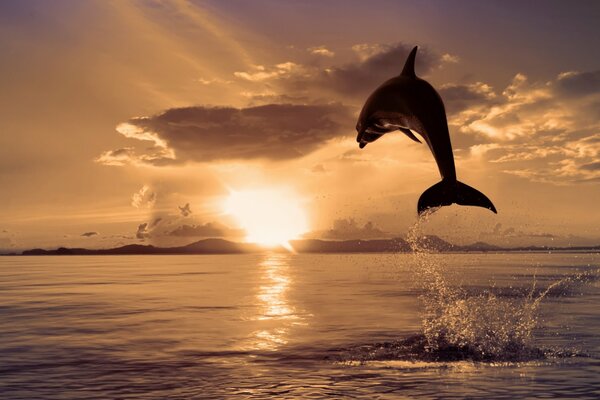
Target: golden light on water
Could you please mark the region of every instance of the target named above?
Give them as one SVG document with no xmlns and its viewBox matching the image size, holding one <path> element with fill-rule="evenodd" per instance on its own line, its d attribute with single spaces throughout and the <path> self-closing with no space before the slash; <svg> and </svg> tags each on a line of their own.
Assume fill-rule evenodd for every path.
<svg viewBox="0 0 600 400">
<path fill-rule="evenodd" d="M 290 283 L 290 278 L 286 271 L 289 267 L 281 257 L 273 256 L 264 260 L 261 266 L 264 271 L 264 284 L 260 286 L 260 290 L 257 296 L 264 308 L 263 314 L 258 319 L 271 319 L 275 318 L 282 319 L 288 319 L 294 316 L 293 311 L 288 302 L 286 296 Z"/>
<path fill-rule="evenodd" d="M 302 207 L 298 198 L 293 194 L 282 190 L 270 189 L 260 190 L 232 191 L 224 204 L 224 211 L 235 218 L 243 229 L 247 232 L 246 241 L 271 246 L 282 245 L 290 249 L 289 241 L 297 238 L 309 230 L 305 211 Z"/>
<path fill-rule="evenodd" d="M 260 267 L 261 282 L 256 296 L 258 301 L 258 313 L 255 319 L 260 328 L 254 332 L 252 348 L 267 350 L 275 350 L 281 346 L 287 344 L 291 329 L 295 326 L 306 324 L 305 318 L 307 315 L 292 304 L 289 296 L 289 292 L 293 283 L 290 272 L 289 255 L 281 254 L 270 254 L 261 262 Z"/>
</svg>

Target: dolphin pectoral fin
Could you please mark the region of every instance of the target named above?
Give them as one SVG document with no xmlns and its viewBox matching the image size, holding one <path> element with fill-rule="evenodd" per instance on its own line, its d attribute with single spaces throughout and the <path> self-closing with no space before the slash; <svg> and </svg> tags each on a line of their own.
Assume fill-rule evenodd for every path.
<svg viewBox="0 0 600 400">
<path fill-rule="evenodd" d="M 422 143 L 412 132 L 410 129 L 406 128 L 397 128 L 405 134 L 411 139 L 416 142 L 421 143 Z"/>
<path fill-rule="evenodd" d="M 418 203 L 418 214 L 420 215 L 428 210 L 450 205 L 454 203 L 467 206 L 476 206 L 486 208 L 497 214 L 496 209 L 492 202 L 482 193 L 475 189 L 459 181 L 449 181 L 443 180 L 427 189 L 420 197 Z"/>
</svg>

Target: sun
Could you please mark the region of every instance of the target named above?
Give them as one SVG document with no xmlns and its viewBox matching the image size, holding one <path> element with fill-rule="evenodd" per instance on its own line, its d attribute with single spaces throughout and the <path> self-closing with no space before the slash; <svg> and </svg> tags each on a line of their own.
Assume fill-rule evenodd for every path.
<svg viewBox="0 0 600 400">
<path fill-rule="evenodd" d="M 247 234 L 246 241 L 272 247 L 273 246 L 281 245 L 289 249 L 291 248 L 289 241 L 298 238 L 308 230 L 306 214 L 298 197 L 288 191 L 276 189 L 261 189 L 258 190 L 231 191 L 224 204 L 224 212 L 234 217 Z"/>
</svg>

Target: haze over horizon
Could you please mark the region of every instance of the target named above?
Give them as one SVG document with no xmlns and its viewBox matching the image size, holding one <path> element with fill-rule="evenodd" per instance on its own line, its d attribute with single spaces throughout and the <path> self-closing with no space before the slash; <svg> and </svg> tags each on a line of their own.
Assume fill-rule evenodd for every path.
<svg viewBox="0 0 600 400">
<path fill-rule="evenodd" d="M 417 219 L 416 202 L 423 191 L 438 180 L 437 168 L 426 146 L 411 141 L 398 131 L 360 151 L 355 140 L 356 117 L 365 98 L 380 82 L 399 73 L 410 49 L 418 44 L 417 74 L 432 82 L 445 102 L 459 179 L 487 194 L 498 208 L 498 216 L 486 210 L 453 206 L 438 211 L 427 225 L 431 232 L 453 243 L 464 244 L 480 240 L 500 246 L 537 245 L 600 245 L 600 136 L 599 3 L 579 0 L 576 8 L 559 1 L 531 2 L 477 1 L 372 2 L 334 1 L 289 4 L 277 1 L 169 1 L 61 1 L 0 2 L 0 49 L 4 55 L 0 68 L 0 186 L 0 251 L 57 246 L 99 248 L 135 243 L 174 246 L 209 237 L 270 242 L 303 236 L 338 240 L 401 237 Z M 252 216 L 256 213 L 269 220 L 264 231 Z M 288 229 L 282 232 L 268 225 L 283 221 Z"/>
</svg>

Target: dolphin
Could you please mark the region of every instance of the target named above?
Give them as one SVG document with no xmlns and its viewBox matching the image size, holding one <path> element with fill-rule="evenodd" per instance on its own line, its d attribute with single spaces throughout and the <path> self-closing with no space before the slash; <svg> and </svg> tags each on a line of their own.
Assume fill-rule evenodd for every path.
<svg viewBox="0 0 600 400">
<path fill-rule="evenodd" d="M 418 203 L 418 215 L 430 209 L 435 209 L 455 203 L 461 205 L 483 207 L 497 213 L 495 206 L 483 193 L 457 180 L 453 154 L 443 101 L 435 89 L 426 81 L 416 76 L 414 66 L 418 46 L 414 47 L 408 57 L 401 74 L 384 82 L 368 97 L 360 113 L 356 127 L 358 133 L 357 140 L 361 149 L 370 143 L 375 141 L 387 133 L 399 130 L 415 141 L 421 143 L 414 133 L 419 134 L 428 145 L 436 161 L 442 180 L 429 188 L 420 197 Z"/>
</svg>

